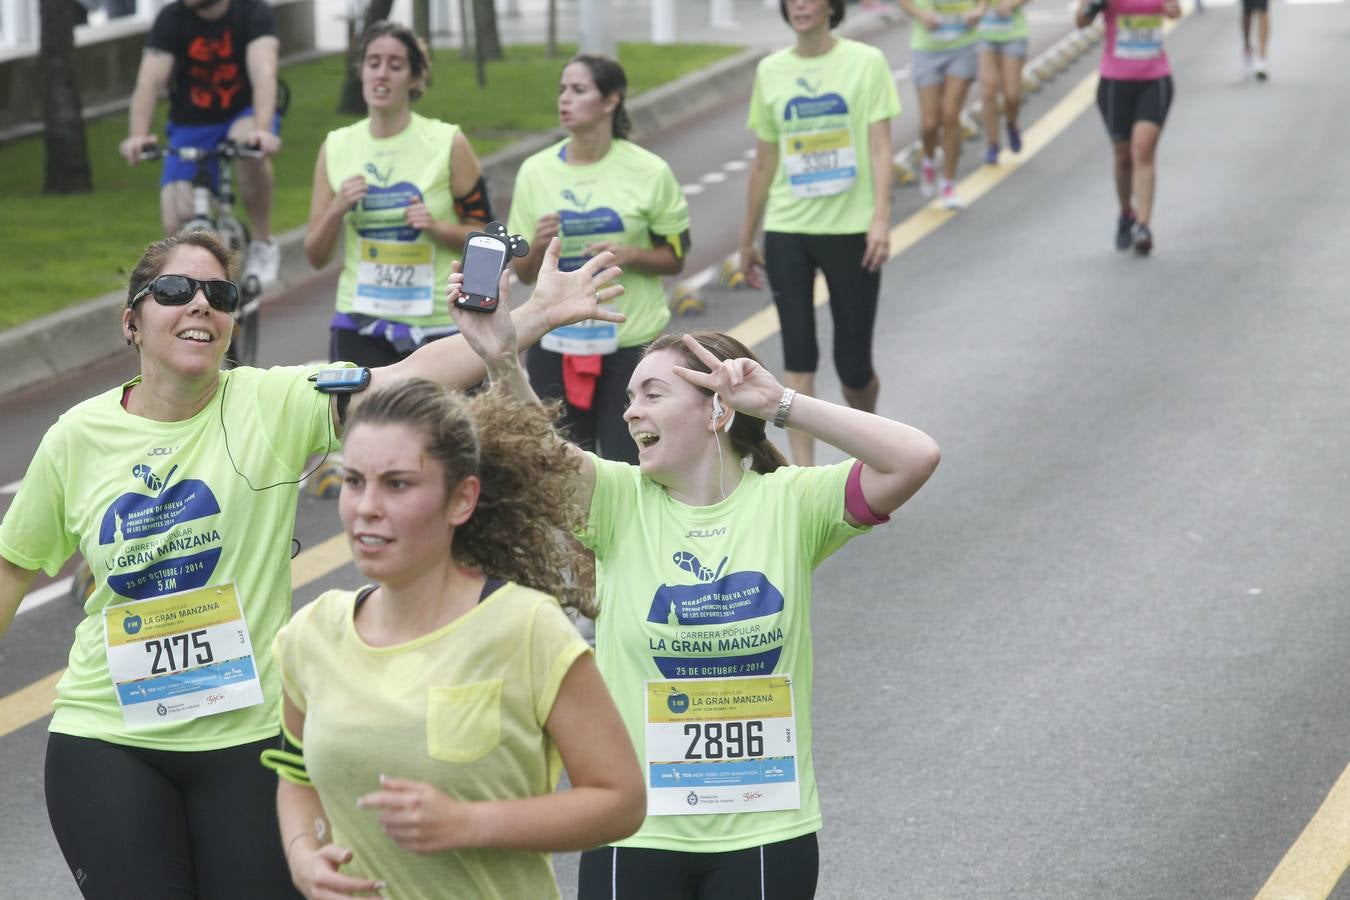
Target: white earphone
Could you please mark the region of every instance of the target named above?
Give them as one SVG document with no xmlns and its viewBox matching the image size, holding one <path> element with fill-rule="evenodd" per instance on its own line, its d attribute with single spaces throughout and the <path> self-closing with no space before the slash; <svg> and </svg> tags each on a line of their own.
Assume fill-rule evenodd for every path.
<svg viewBox="0 0 1350 900">
<path fill-rule="evenodd" d="M 726 409 L 723 404 L 718 394 L 714 393 L 712 399 L 712 410 L 711 421 L 715 424 L 726 413 Z M 724 432 L 728 432 L 735 418 L 734 410 L 731 415 L 727 420 L 725 424 L 721 427 Z"/>
</svg>

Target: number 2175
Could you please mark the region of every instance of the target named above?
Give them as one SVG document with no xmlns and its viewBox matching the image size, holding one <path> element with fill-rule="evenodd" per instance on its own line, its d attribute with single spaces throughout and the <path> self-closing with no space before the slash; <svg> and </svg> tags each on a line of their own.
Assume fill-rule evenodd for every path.
<svg viewBox="0 0 1350 900">
<path fill-rule="evenodd" d="M 203 629 L 188 633 L 178 634 L 163 638 L 149 641 L 144 645 L 146 653 L 154 655 L 151 666 L 151 674 L 163 674 L 185 668 L 191 665 L 207 665 L 215 660 L 210 644 L 206 639 L 207 631 Z"/>
</svg>

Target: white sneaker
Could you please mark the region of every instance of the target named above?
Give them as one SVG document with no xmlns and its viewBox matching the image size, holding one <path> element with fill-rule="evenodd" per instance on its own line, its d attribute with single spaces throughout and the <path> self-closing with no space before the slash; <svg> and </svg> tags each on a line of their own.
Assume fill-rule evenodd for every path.
<svg viewBox="0 0 1350 900">
<path fill-rule="evenodd" d="M 944 179 L 941 189 L 941 204 L 945 209 L 952 210 L 959 210 L 964 209 L 965 205 L 956 195 L 953 183 Z"/>
<path fill-rule="evenodd" d="M 1268 66 L 1265 58 L 1258 58 L 1255 64 L 1254 71 L 1256 79 L 1260 81 L 1265 81 L 1268 77 Z"/>
<path fill-rule="evenodd" d="M 248 246 L 244 272 L 244 279 L 256 279 L 259 291 L 265 290 L 275 284 L 279 275 L 280 249 L 275 240 L 251 240 Z"/>
<path fill-rule="evenodd" d="M 921 160 L 920 173 L 920 188 L 922 196 L 929 199 L 937 193 L 937 174 L 935 161 L 926 157 Z"/>
</svg>

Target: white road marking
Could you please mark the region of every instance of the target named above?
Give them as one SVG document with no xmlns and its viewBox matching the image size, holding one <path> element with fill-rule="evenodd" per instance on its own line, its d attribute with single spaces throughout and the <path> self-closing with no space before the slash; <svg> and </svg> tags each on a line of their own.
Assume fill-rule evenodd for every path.
<svg viewBox="0 0 1350 900">
<path fill-rule="evenodd" d="M 726 181 L 727 175 L 725 172 L 718 171 L 707 173 L 700 177 L 700 181 L 706 184 L 717 184 Z"/>
<path fill-rule="evenodd" d="M 26 595 L 19 608 L 16 615 L 22 615 L 47 603 L 54 599 L 68 595 L 73 581 L 73 576 L 68 576 Z"/>
<path fill-rule="evenodd" d="M 723 170 L 730 172 L 738 172 L 746 170 L 748 167 L 748 162 L 743 160 L 732 160 L 723 165 Z"/>
<path fill-rule="evenodd" d="M 15 494 L 21 485 L 21 479 L 0 487 L 0 494 Z"/>
<path fill-rule="evenodd" d="M 692 196 L 702 193 L 705 189 L 704 185 L 700 184 L 690 184 L 686 185 L 682 185 L 681 188 L 682 192 L 687 196 Z"/>
</svg>

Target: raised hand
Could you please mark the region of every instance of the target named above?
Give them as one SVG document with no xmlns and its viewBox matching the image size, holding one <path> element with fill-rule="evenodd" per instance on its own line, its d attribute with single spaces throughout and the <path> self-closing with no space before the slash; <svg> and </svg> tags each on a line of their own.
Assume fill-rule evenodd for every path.
<svg viewBox="0 0 1350 900">
<path fill-rule="evenodd" d="M 462 291 L 463 274 L 461 261 L 454 261 L 448 281 L 447 299 L 452 316 L 461 333 L 474 351 L 486 362 L 490 370 L 495 364 L 512 360 L 518 353 L 518 337 L 514 321 L 510 313 L 510 271 L 503 271 L 498 284 L 498 306 L 490 313 L 460 309 L 454 305 Z"/>
<path fill-rule="evenodd" d="M 603 252 L 589 259 L 579 268 L 571 272 L 562 272 L 558 269 L 561 241 L 555 237 L 549 241 L 530 303 L 538 303 L 550 330 L 559 327 L 588 319 L 595 319 L 616 323 L 624 321 L 624 316 L 613 309 L 604 308 L 599 305 L 612 300 L 623 293 L 623 286 L 610 284 L 622 275 L 622 269 L 612 265 L 613 254 Z"/>
<path fill-rule="evenodd" d="M 688 334 L 683 336 L 684 345 L 711 370 L 706 373 L 680 366 L 674 366 L 675 373 L 693 385 L 715 391 L 730 408 L 770 422 L 777 412 L 778 404 L 783 394 L 783 386 L 768 370 L 749 358 L 720 360 Z"/>
</svg>

